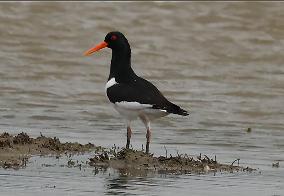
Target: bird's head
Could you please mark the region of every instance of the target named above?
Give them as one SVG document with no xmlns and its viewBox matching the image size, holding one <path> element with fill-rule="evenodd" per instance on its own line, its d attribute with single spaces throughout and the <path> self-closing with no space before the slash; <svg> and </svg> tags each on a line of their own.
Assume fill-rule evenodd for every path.
<svg viewBox="0 0 284 196">
<path fill-rule="evenodd" d="M 109 32 L 105 37 L 104 41 L 100 43 L 94 47 L 91 48 L 84 53 L 85 56 L 88 56 L 95 52 L 99 51 L 99 50 L 104 48 L 106 47 L 110 48 L 114 50 L 123 50 L 124 48 L 128 48 L 130 47 L 128 41 L 124 35 L 120 32 L 116 31 L 112 32 Z"/>
</svg>

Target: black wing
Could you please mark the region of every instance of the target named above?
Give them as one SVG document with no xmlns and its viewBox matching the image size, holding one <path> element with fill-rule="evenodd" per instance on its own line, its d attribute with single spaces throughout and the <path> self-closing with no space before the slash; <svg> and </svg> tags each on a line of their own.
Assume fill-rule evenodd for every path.
<svg viewBox="0 0 284 196">
<path fill-rule="evenodd" d="M 109 99 L 112 103 L 124 101 L 129 102 L 137 102 L 143 104 L 148 104 L 152 105 L 152 108 L 165 110 L 169 113 L 172 113 L 186 116 L 189 113 L 178 106 L 174 104 L 167 100 L 157 88 L 151 83 L 143 78 L 138 77 L 134 80 L 130 82 L 132 83 L 122 83 L 116 84 L 112 86 L 107 89 L 107 95 Z"/>
</svg>

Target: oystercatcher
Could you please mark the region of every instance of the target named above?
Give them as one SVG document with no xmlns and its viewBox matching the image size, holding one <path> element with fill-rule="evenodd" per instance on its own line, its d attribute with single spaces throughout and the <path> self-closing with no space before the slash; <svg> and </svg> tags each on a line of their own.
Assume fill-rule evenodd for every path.
<svg viewBox="0 0 284 196">
<path fill-rule="evenodd" d="M 85 52 L 84 55 L 87 56 L 103 48 L 107 47 L 112 49 L 112 56 L 110 68 L 110 73 L 105 88 L 107 97 L 114 107 L 127 122 L 127 139 L 126 148 L 129 148 L 131 135 L 132 131 L 130 125 L 131 121 L 138 118 L 143 122 L 147 130 L 146 136 L 147 140 L 146 147 L 146 153 L 149 153 L 149 145 L 151 136 L 150 121 L 167 115 L 171 113 L 184 116 L 189 115 L 188 112 L 167 100 L 157 88 L 150 82 L 136 75 L 131 66 L 131 49 L 127 39 L 121 32 L 109 32 L 106 36 L 103 42 Z"/>
</svg>

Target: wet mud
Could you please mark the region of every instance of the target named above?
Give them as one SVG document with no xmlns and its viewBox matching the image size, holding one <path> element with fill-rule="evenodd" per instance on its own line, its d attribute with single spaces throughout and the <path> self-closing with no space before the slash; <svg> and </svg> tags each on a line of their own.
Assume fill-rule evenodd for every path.
<svg viewBox="0 0 284 196">
<path fill-rule="evenodd" d="M 109 149 L 89 143 L 85 144 L 67 142 L 63 143 L 56 137 L 52 138 L 41 135 L 36 138 L 32 138 L 27 134 L 23 132 L 13 136 L 6 132 L 5 132 L 0 135 L 0 166 L 6 169 L 9 168 L 17 169 L 25 167 L 28 163 L 28 159 L 33 155 L 50 155 L 59 156 L 62 154 L 66 154 L 70 155 L 78 153 L 84 153 L 89 152 L 90 160 L 83 164 L 86 166 L 103 169 L 111 168 L 134 174 L 151 172 L 183 174 L 188 173 L 228 172 L 243 171 L 253 171 L 252 168 L 240 166 L 237 159 L 230 164 L 225 164 L 219 163 L 216 159 L 216 155 L 213 159 L 201 154 L 197 157 L 190 156 L 186 154 L 178 154 L 175 156 L 170 155 L 162 156 L 155 156 L 152 154 L 148 154 L 143 151 L 122 148 L 122 149 L 113 148 Z M 69 167 L 77 167 L 76 162 L 70 158 L 66 164 Z M 80 162 L 79 166 L 81 167 L 82 163 Z"/>
<path fill-rule="evenodd" d="M 112 151 L 108 151 L 102 152 L 91 158 L 89 164 L 92 166 L 100 168 L 108 168 L 108 167 L 120 170 L 123 170 L 127 173 L 136 173 L 152 171 L 152 172 L 181 174 L 192 173 L 224 172 L 246 171 L 250 172 L 254 170 L 254 169 L 247 167 L 243 167 L 238 164 L 238 160 L 233 161 L 231 164 L 222 164 L 217 161 L 215 155 L 214 159 L 207 156 L 201 154 L 197 157 L 193 157 L 186 154 L 178 154 L 175 156 L 157 156 L 157 157 L 152 154 L 148 154 L 144 152 L 131 149 L 123 149 L 118 152 Z"/>
<path fill-rule="evenodd" d="M 13 136 L 6 132 L 5 132 L 0 135 L 0 167 L 7 168 L 12 168 L 17 169 L 26 166 L 28 159 L 33 155 L 48 155 L 50 154 L 55 156 L 66 153 L 82 153 L 90 151 L 96 148 L 95 147 L 94 144 L 89 143 L 84 145 L 76 142 L 74 143 L 68 142 L 62 143 L 58 138 L 54 137 L 55 138 L 48 137 L 41 135 L 36 138 L 32 138 L 27 134 L 23 132 Z"/>
</svg>

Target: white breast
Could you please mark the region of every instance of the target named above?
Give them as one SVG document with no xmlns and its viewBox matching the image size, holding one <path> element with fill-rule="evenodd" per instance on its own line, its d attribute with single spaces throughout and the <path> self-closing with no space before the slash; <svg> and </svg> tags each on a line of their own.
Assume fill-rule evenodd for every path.
<svg viewBox="0 0 284 196">
<path fill-rule="evenodd" d="M 116 78 L 112 78 L 106 83 L 105 90 L 106 90 L 116 84 L 118 84 L 115 79 Z"/>
</svg>

